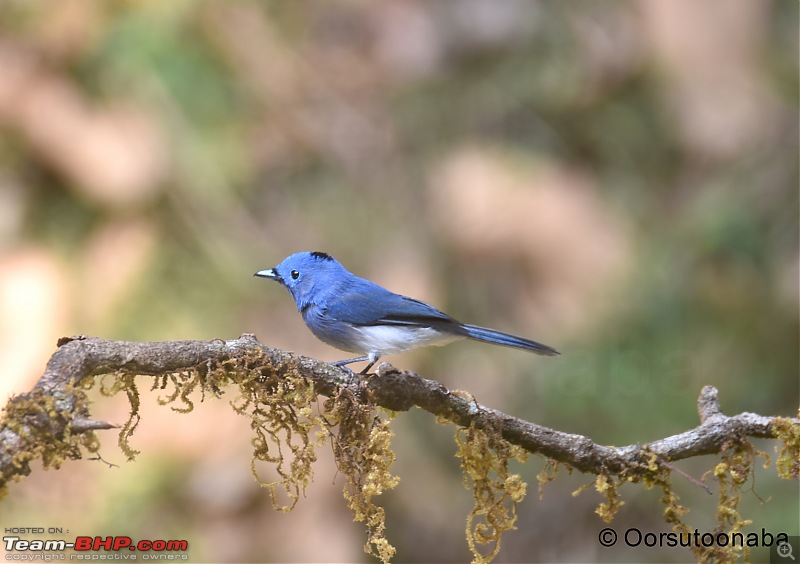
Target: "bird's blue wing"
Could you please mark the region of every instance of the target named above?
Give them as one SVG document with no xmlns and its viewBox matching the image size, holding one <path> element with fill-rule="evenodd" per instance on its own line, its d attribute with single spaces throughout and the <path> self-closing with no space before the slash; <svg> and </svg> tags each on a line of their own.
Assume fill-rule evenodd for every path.
<svg viewBox="0 0 800 564">
<path fill-rule="evenodd" d="M 442 328 L 462 325 L 437 309 L 423 302 L 394 293 L 364 279 L 360 279 L 339 294 L 326 305 L 326 315 L 354 325 L 370 326 L 375 325 L 409 325 Z"/>
</svg>

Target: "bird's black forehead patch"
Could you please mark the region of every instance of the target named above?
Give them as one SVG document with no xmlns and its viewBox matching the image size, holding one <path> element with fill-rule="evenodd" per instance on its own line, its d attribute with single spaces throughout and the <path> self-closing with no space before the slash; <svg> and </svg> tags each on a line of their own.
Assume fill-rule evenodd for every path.
<svg viewBox="0 0 800 564">
<path fill-rule="evenodd" d="M 319 251 L 315 251 L 311 253 L 311 257 L 312 256 L 318 259 L 325 260 L 334 260 L 333 257 L 328 254 L 324 252 Z"/>
</svg>

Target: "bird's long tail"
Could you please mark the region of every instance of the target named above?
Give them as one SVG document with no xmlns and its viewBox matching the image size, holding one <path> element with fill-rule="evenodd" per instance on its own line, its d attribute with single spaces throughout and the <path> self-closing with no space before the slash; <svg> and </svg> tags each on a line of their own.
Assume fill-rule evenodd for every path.
<svg viewBox="0 0 800 564">
<path fill-rule="evenodd" d="M 478 326 L 470 325 L 462 325 L 466 337 L 480 341 L 524 350 L 531 351 L 537 354 L 549 356 L 555 356 L 561 353 L 548 346 L 525 338 Z"/>
</svg>

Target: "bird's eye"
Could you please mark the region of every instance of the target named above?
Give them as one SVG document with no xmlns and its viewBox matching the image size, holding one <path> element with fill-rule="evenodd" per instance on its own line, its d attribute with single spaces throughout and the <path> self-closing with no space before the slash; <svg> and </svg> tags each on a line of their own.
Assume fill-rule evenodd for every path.
<svg viewBox="0 0 800 564">
<path fill-rule="evenodd" d="M 297 280 L 298 279 L 300 274 L 298 270 L 292 270 L 290 274 L 292 279 L 295 280 Z"/>
</svg>

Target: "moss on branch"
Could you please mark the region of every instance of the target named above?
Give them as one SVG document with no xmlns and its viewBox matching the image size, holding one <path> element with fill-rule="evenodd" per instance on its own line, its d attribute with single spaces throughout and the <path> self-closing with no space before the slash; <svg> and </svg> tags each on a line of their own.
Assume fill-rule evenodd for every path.
<svg viewBox="0 0 800 564">
<path fill-rule="evenodd" d="M 641 483 L 647 488 L 661 488 L 664 520 L 678 533 L 689 533 L 682 516 L 689 510 L 681 505 L 671 485 L 673 461 L 706 454 L 719 454 L 721 458 L 711 473 L 720 485 L 717 532 L 735 533 L 750 523 L 738 513 L 740 494 L 759 456 L 769 461 L 767 454 L 756 451 L 749 439 L 755 437 L 777 439 L 777 474 L 785 479 L 797 479 L 800 472 L 800 419 L 746 413 L 728 417 L 721 412 L 716 389 L 706 385 L 698 398 L 699 427 L 648 444 L 617 447 L 598 445 L 588 438 L 546 428 L 485 407 L 463 394 L 452 393 L 440 383 L 381 364 L 375 376 L 351 375 L 331 365 L 265 346 L 248 334 L 234 340 L 133 343 L 81 337 L 63 339 L 33 391 L 10 398 L 0 419 L 0 495 L 7 492 L 8 484 L 31 473 L 31 461 L 40 460 L 45 468 L 59 468 L 63 462 L 97 454 L 99 443 L 96 431 L 114 426 L 91 419 L 87 391 L 97 385 L 104 396 L 125 393 L 130 405 L 129 418 L 119 431 L 119 447 L 131 461 L 139 454 L 129 442 L 140 421 L 140 386 L 143 377 L 151 377 L 150 388 L 164 391 L 158 402 L 180 413 L 191 413 L 198 398 L 202 401 L 208 395 L 219 398 L 233 390 L 231 408 L 251 422 L 253 453 L 251 466 L 254 477 L 270 493 L 274 507 L 287 512 L 295 506 L 313 477 L 316 450 L 330 439 L 339 470 L 345 477 L 344 495 L 356 521 L 366 524 L 366 552 L 386 562 L 396 553 L 386 537 L 385 511 L 375 500 L 399 482 L 390 469 L 394 459 L 390 422 L 377 408 L 404 412 L 415 405 L 456 426 L 457 455 L 461 460 L 465 484 L 473 493 L 475 504 L 467 519 L 467 542 L 476 562 L 488 562 L 498 554 L 504 532 L 514 529 L 517 505 L 524 499 L 528 485 L 508 468 L 511 460 L 525 461 L 529 454 L 543 455 L 548 462 L 538 477 L 540 489 L 557 477 L 559 467 L 594 474 L 593 487 L 603 498 L 596 513 L 609 523 L 624 504 L 619 489 L 626 483 Z M 695 548 L 697 558 L 727 560 L 748 555 L 737 548 Z M 263 480 L 260 467 L 271 464 L 279 479 Z M 317 399 L 320 394 L 329 397 L 320 408 Z"/>
</svg>

